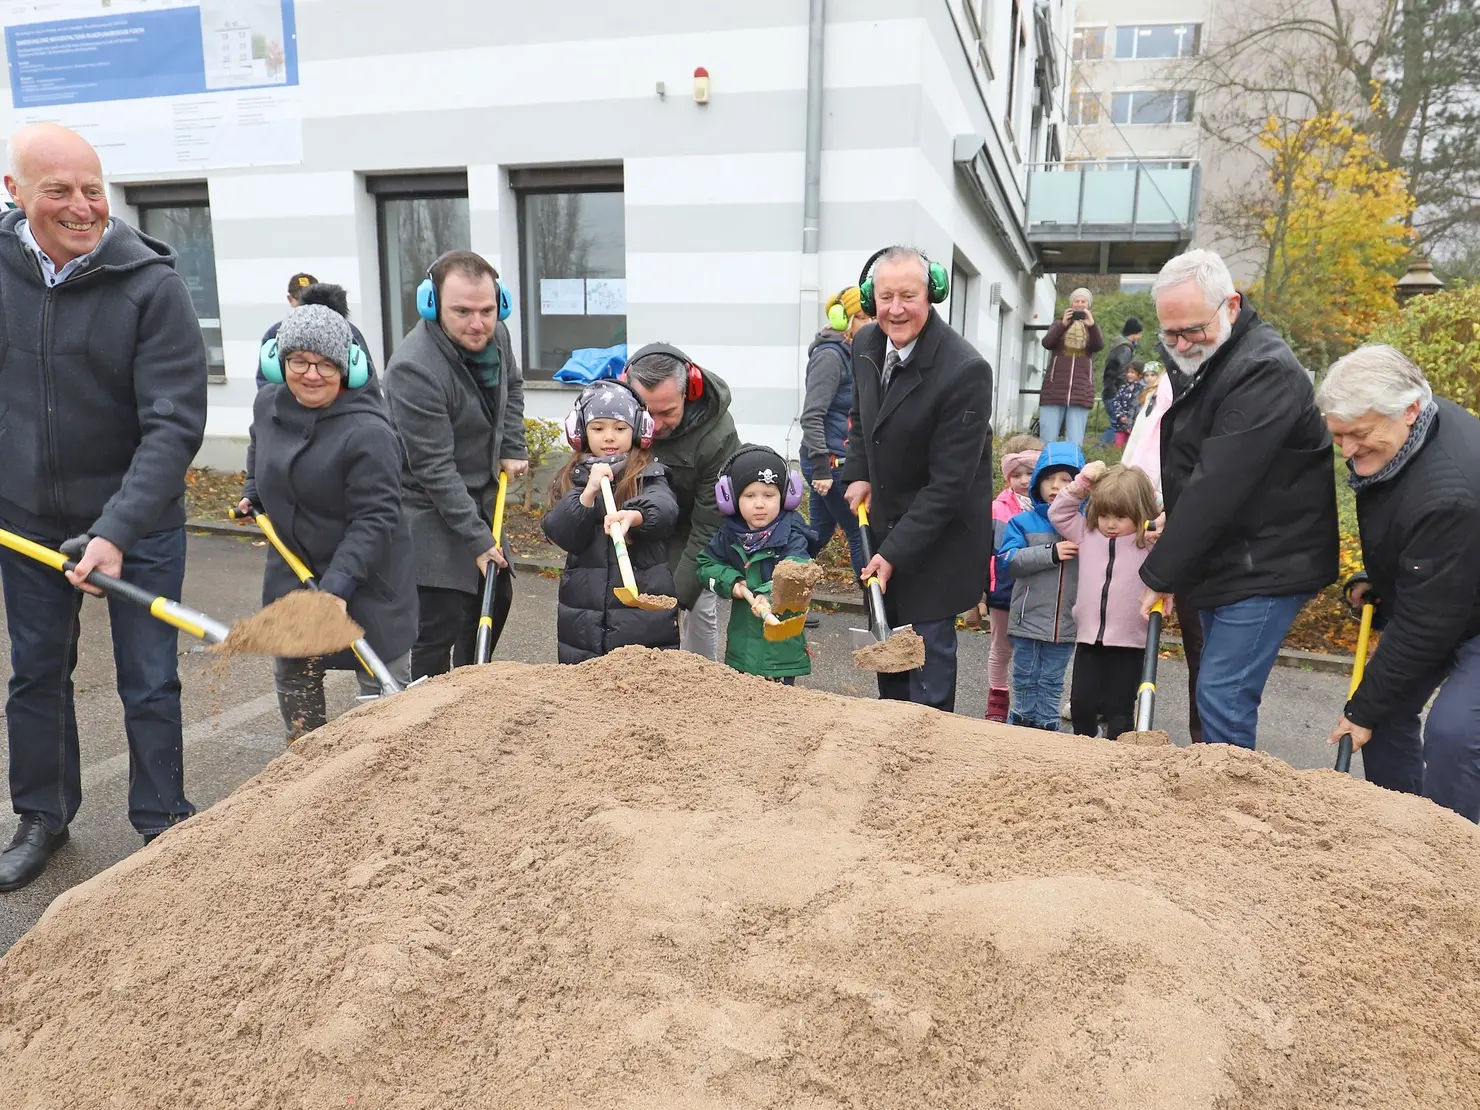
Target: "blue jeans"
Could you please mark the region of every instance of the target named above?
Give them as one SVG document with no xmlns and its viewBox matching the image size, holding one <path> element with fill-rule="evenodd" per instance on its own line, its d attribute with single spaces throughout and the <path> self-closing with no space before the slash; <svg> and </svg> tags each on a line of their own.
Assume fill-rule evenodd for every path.
<svg viewBox="0 0 1480 1110">
<path fill-rule="evenodd" d="M 954 617 L 914 623 L 912 628 L 924 641 L 925 661 L 923 666 L 913 671 L 877 674 L 877 680 L 880 699 L 908 701 L 932 707 L 948 713 L 954 711 L 957 676 L 957 634 Z"/>
<path fill-rule="evenodd" d="M 1062 431 L 1064 440 L 1080 446 L 1083 442 L 1090 409 L 1078 406 L 1052 405 L 1042 405 L 1039 412 L 1040 430 L 1040 437 L 1044 443 L 1050 443 L 1059 439 Z"/>
<path fill-rule="evenodd" d="M 1480 822 L 1480 636 L 1458 646 L 1452 668 L 1431 675 L 1416 685 L 1385 720 L 1374 726 L 1372 738 L 1361 750 L 1366 780 L 1387 789 L 1421 795 L 1473 822 Z M 1424 724 L 1419 718 L 1436 688 L 1439 692 Z"/>
<path fill-rule="evenodd" d="M 810 487 L 814 469 L 810 458 L 805 456 L 800 461 L 801 471 L 810 491 L 811 528 L 817 540 L 811 554 L 815 557 L 830 541 L 836 529 L 841 529 L 849 546 L 851 560 L 856 575 L 861 572 L 864 564 L 857 517 L 848 507 L 845 496 L 846 484 L 836 478 L 827 495 L 820 495 Z"/>
<path fill-rule="evenodd" d="M 1204 640 L 1195 696 L 1205 742 L 1233 744 L 1253 750 L 1256 745 L 1257 721 L 1263 690 L 1276 660 L 1280 646 L 1296 616 L 1313 594 L 1252 598 L 1200 612 Z"/>
<path fill-rule="evenodd" d="M 1010 724 L 1050 731 L 1060 731 L 1060 708 L 1065 675 L 1075 649 L 1074 642 L 1052 643 L 1013 636 L 1013 684 Z"/>
<path fill-rule="evenodd" d="M 0 568 L 11 649 L 12 674 L 6 706 L 11 800 L 16 814 L 40 816 L 48 830 L 58 832 L 72 820 L 81 804 L 81 768 L 72 676 L 76 664 L 83 596 L 62 574 L 23 555 L 0 548 Z M 182 721 L 177 656 L 179 633 L 134 604 L 109 598 L 108 605 L 119 694 L 122 701 L 130 761 L 129 818 L 137 832 L 155 834 L 195 813 L 184 792 Z M 178 599 L 183 585 L 186 542 L 183 528 L 145 535 L 125 556 L 123 578 L 155 594 Z M 53 547 L 56 539 L 31 536 Z"/>
</svg>

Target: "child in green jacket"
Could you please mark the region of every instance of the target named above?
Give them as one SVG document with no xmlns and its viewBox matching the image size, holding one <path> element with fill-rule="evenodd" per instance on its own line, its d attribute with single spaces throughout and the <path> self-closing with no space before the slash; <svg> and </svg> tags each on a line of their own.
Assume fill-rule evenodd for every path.
<svg viewBox="0 0 1480 1110">
<path fill-rule="evenodd" d="M 716 501 L 726 520 L 697 559 L 697 570 L 702 585 L 718 595 L 743 601 L 742 586 L 756 596 L 756 604 L 732 604 L 727 637 L 726 664 L 739 671 L 791 685 L 797 675 L 810 674 L 810 662 L 803 635 L 780 641 L 765 640 L 763 614 L 768 611 L 772 575 L 778 560 L 809 561 L 808 534 L 797 511 L 804 489 L 800 475 L 790 470 L 779 454 L 766 447 L 747 443 L 724 463 L 716 487 Z"/>
</svg>

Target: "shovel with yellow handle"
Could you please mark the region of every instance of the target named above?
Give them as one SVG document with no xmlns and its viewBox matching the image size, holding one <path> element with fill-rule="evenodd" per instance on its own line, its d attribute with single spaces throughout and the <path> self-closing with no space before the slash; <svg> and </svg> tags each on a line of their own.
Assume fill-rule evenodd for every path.
<svg viewBox="0 0 1480 1110">
<path fill-rule="evenodd" d="M 796 637 L 804 631 L 806 614 L 802 613 L 786 619 L 778 618 L 770 609 L 769 601 L 762 600 L 761 605 L 764 611 L 762 617 L 764 638 L 768 641 L 777 642 Z M 754 608 L 758 599 L 744 584 L 739 583 L 744 599 Z"/>
<path fill-rule="evenodd" d="M 1351 680 L 1349 686 L 1348 701 L 1354 696 L 1362 680 L 1367 656 L 1374 613 L 1374 605 L 1365 603 L 1362 608 L 1359 634 Z M 1342 736 L 1338 742 L 1338 749 L 1335 770 L 1341 773 L 1349 773 L 1354 748 L 1352 737 L 1348 734 Z"/>
<path fill-rule="evenodd" d="M 474 663 L 481 664 L 489 662 L 511 607 L 512 599 L 512 580 L 510 571 L 490 562 L 484 573 L 484 583 L 474 657 Z M 499 475 L 497 498 L 491 530 L 495 546 L 503 549 L 502 536 L 508 480 L 508 473 L 501 470 Z"/>
<path fill-rule="evenodd" d="M 264 535 L 306 588 L 318 592 L 319 585 L 312 571 L 283 541 L 266 513 L 260 511 L 243 514 L 233 507 L 228 514 L 233 519 L 253 519 Z M 401 692 L 404 688 L 391 674 L 385 664 L 373 650 L 366 639 L 362 637 L 351 644 L 351 649 L 359 661 L 380 686 L 384 696 Z"/>
<path fill-rule="evenodd" d="M 659 595 L 639 594 L 625 540 L 625 530 L 620 526 L 614 525 L 610 531 L 610 537 L 613 543 L 623 584 L 614 589 L 614 594 L 625 606 L 648 610 L 671 610 L 677 606 L 677 599 Z M 609 478 L 602 477 L 600 483 L 605 509 L 608 516 L 618 512 Z"/>
<path fill-rule="evenodd" d="M 225 643 L 229 633 L 228 626 L 200 612 L 171 599 L 154 595 L 131 583 L 93 570 L 85 579 L 87 583 L 103 591 L 106 595 L 130 602 L 143 608 L 156 618 L 188 634 L 212 644 Z M 62 553 L 6 530 L 0 528 L 0 545 L 62 572 L 75 570 L 78 563 Z"/>
</svg>

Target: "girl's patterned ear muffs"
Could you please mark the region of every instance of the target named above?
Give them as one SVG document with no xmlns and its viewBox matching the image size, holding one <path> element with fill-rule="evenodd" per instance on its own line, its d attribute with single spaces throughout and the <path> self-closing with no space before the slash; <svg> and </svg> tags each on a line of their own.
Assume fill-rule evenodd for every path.
<svg viewBox="0 0 1480 1110">
<path fill-rule="evenodd" d="M 575 452 L 585 452 L 585 409 L 587 401 L 599 388 L 615 386 L 629 390 L 637 400 L 638 412 L 638 425 L 634 430 L 634 437 L 637 446 L 644 450 L 650 449 L 655 438 L 656 424 L 636 393 L 624 382 L 607 380 L 587 387 L 565 419 L 564 432 L 567 443 Z"/>
<path fill-rule="evenodd" d="M 742 447 L 741 451 L 736 452 L 727 458 L 720 468 L 721 477 L 716 481 L 715 488 L 716 503 L 721 513 L 727 516 L 734 516 L 738 513 L 737 504 L 738 492 L 733 490 L 727 471 L 733 462 L 746 448 Z M 782 491 L 782 508 L 786 511 L 792 511 L 800 507 L 805 489 L 805 483 L 799 471 L 789 467 Z"/>
</svg>

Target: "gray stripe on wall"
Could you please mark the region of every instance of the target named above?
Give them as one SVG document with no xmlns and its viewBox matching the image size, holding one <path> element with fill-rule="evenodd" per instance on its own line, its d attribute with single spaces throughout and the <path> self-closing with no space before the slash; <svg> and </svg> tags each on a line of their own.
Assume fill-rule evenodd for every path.
<svg viewBox="0 0 1480 1110">
<path fill-rule="evenodd" d="M 305 61 L 352 58 L 523 44 L 741 30 L 806 24 L 807 6 L 794 0 L 749 0 L 742 4 L 697 3 L 692 0 L 666 0 L 627 4 L 603 0 L 562 0 L 557 6 L 492 2 L 487 0 L 424 2 L 415 14 L 409 14 L 406 0 L 326 0 L 297 6 L 297 27 Z M 848 0 L 833 7 L 851 6 L 860 0 Z M 471 16 L 458 20 L 451 9 Z M 866 6 L 878 7 L 878 0 L 869 0 Z"/>
<path fill-rule="evenodd" d="M 820 244 L 823 251 L 857 250 L 860 254 L 860 266 L 869 253 L 889 244 L 922 245 L 916 242 L 923 227 L 938 229 L 938 225 L 919 202 L 888 201 L 884 202 L 835 202 L 822 204 L 820 215 Z"/>
<path fill-rule="evenodd" d="M 354 256 L 360 251 L 354 215 L 301 217 L 284 215 L 266 219 L 235 219 L 213 216 L 212 225 L 215 253 L 218 259 L 245 259 L 271 257 L 292 258 L 339 257 Z M 327 275 L 316 275 L 327 281 L 337 280 Z M 342 276 L 337 283 L 343 284 L 348 278 Z"/>
<path fill-rule="evenodd" d="M 806 94 L 800 91 L 717 95 L 703 112 L 675 110 L 679 105 L 657 101 L 601 101 L 523 105 L 506 108 L 447 109 L 304 120 L 304 171 L 358 171 L 381 172 L 466 167 L 470 158 L 469 135 L 478 136 L 476 149 L 509 165 L 616 160 L 624 158 L 797 151 L 804 149 Z M 892 147 L 913 147 L 920 128 L 921 89 L 917 86 L 835 90 L 825 98 L 832 111 L 824 126 L 824 149 L 875 149 L 885 142 Z M 394 144 L 384 142 L 388 133 L 397 136 Z"/>
<path fill-rule="evenodd" d="M 738 252 L 800 250 L 803 205 L 786 204 L 676 205 L 646 206 L 629 204 L 626 209 L 626 244 L 628 252 Z"/>
<path fill-rule="evenodd" d="M 788 346 L 798 343 L 799 306 L 795 303 L 746 305 L 732 307 L 710 304 L 656 303 L 629 305 L 629 328 L 681 347 L 690 345 L 761 346 Z"/>
</svg>

